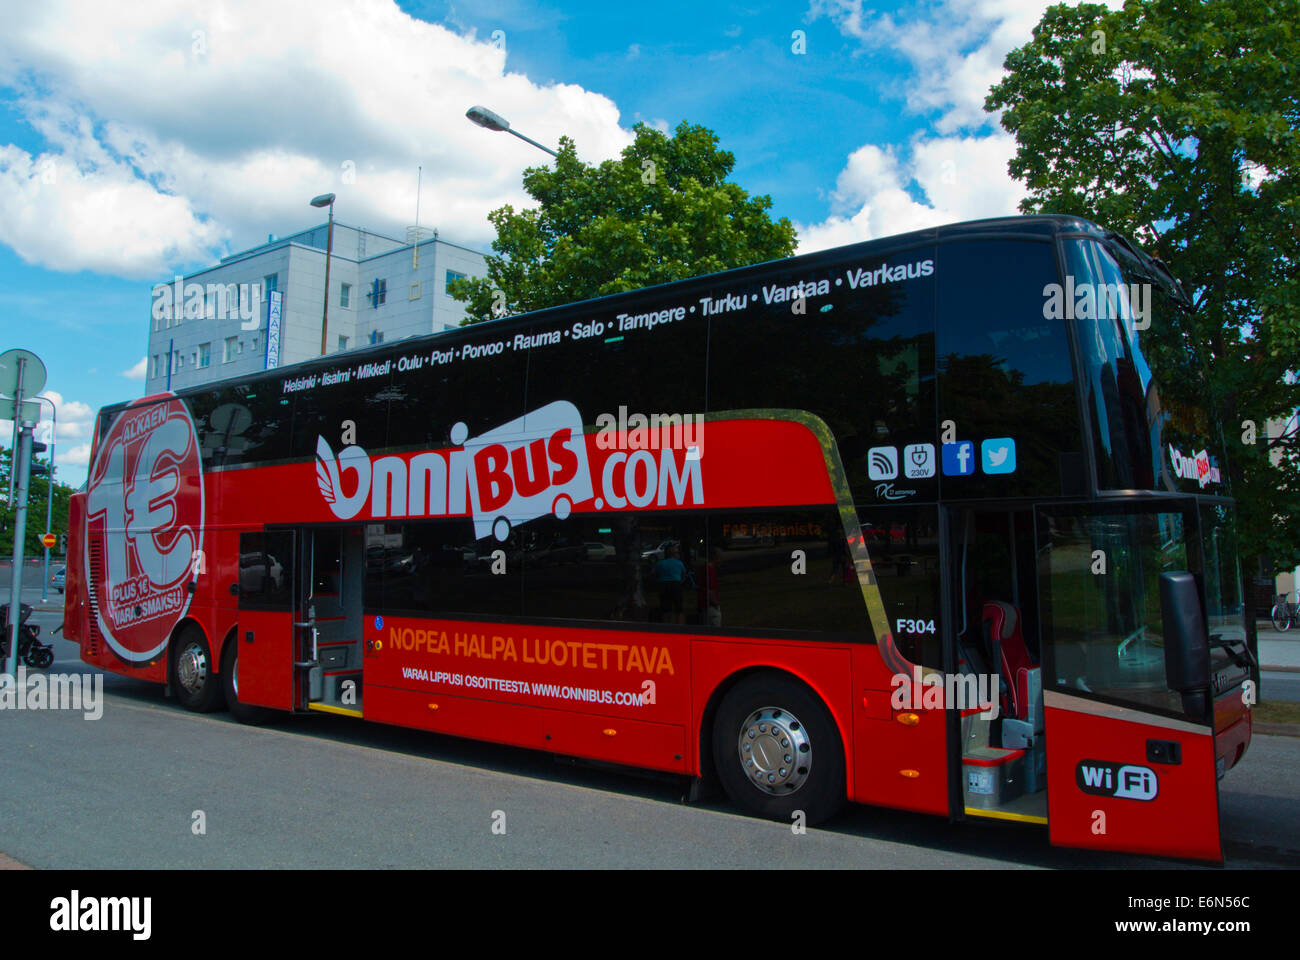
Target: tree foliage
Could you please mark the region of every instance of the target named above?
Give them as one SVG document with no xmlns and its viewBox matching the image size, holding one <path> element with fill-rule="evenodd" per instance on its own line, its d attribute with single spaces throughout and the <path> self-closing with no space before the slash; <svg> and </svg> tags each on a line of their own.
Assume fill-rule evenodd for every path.
<svg viewBox="0 0 1300 960">
<path fill-rule="evenodd" d="M 497 232 L 485 278 L 455 280 L 450 288 L 453 297 L 468 303 L 468 323 L 616 293 L 792 255 L 796 233 L 786 217 L 774 222 L 767 215 L 772 202 L 768 196 L 753 197 L 727 178 L 734 167 L 734 155 L 717 149 L 717 136 L 705 127 L 681 123 L 671 138 L 641 123 L 635 127 L 635 140 L 618 158 L 593 166 L 578 159 L 573 141 L 564 137 L 554 165 L 526 169 L 523 185 L 538 207 L 517 211 L 507 204 L 488 215 Z"/>
<path fill-rule="evenodd" d="M 24 550 L 27 557 L 42 557 L 44 549 L 40 539 L 45 530 L 49 476 L 33 474 L 30 478 Z M 75 492 L 70 486 L 59 483 L 56 478 L 54 482 L 54 497 L 51 526 L 54 533 L 61 534 L 67 531 L 70 496 Z M 0 499 L 0 557 L 6 560 L 12 557 L 15 509 Z M 12 457 L 11 449 L 0 447 L 0 498 L 7 491 Z M 52 557 L 58 553 L 57 548 L 50 553 Z"/>
<path fill-rule="evenodd" d="M 1300 0 L 1129 0 L 1120 11 L 1093 4 L 1051 6 L 1035 29 L 1031 41 L 1007 55 L 1005 76 L 988 94 L 986 110 L 1003 110 L 1001 123 L 1019 144 L 1008 170 L 1029 187 L 1022 211 L 1080 215 L 1133 238 L 1170 265 L 1194 303 L 1185 331 L 1205 355 L 1212 409 L 1219 411 L 1228 445 L 1228 466 L 1244 553 L 1270 556 L 1285 567 L 1300 561 L 1300 449 L 1295 432 L 1266 438 L 1265 422 L 1290 419 L 1300 401 L 1294 373 L 1300 368 L 1300 298 L 1296 268 L 1300 251 Z M 1174 349 L 1178 331 L 1155 326 L 1147 333 L 1164 349 Z M 1257 436 L 1252 444 L 1246 420 L 1254 423 Z"/>
</svg>

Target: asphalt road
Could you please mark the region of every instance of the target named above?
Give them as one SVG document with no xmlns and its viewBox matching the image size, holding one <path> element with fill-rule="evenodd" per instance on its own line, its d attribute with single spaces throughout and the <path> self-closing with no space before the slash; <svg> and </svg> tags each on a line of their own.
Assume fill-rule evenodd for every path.
<svg viewBox="0 0 1300 960">
<path fill-rule="evenodd" d="M 1261 692 L 1261 698 L 1266 700 L 1295 702 L 1300 701 L 1300 673 L 1269 671 L 1262 671 L 1260 676 Z"/>
<path fill-rule="evenodd" d="M 9 712 L 0 718 L 0 756 L 9 768 L 0 779 L 0 852 L 32 866 L 50 868 L 292 867 L 897 868 L 1168 868 L 1175 861 L 1051 848 L 1044 829 L 994 822 L 951 824 L 929 816 L 855 806 L 831 823 L 796 837 L 787 826 L 742 817 L 721 800 L 684 804 L 685 781 L 557 760 L 544 754 L 382 726 L 336 716 L 314 716 L 264 728 L 241 726 L 224 713 L 193 715 L 162 696 L 161 688 L 106 674 L 104 716 L 92 722 L 75 712 Z M 1228 867 L 1300 867 L 1300 738 L 1257 736 L 1244 762 L 1220 783 Z M 88 672 L 71 643 L 57 639 L 55 672 Z M 62 618 L 57 593 L 36 615 L 44 639 Z"/>
</svg>

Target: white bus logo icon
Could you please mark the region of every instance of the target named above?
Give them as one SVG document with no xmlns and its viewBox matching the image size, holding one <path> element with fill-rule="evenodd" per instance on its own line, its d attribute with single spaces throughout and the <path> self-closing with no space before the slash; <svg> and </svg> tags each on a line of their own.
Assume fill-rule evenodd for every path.
<svg viewBox="0 0 1300 960">
<path fill-rule="evenodd" d="M 463 443 L 470 462 L 469 495 L 476 537 L 481 539 L 491 532 L 498 541 L 505 541 L 513 527 L 551 513 L 561 520 L 567 518 L 574 504 L 592 499 L 593 493 L 581 415 L 574 405 L 566 401 L 555 401 L 471 439 L 464 439 L 468 431 L 464 424 L 456 424 L 452 432 L 452 442 Z"/>
</svg>

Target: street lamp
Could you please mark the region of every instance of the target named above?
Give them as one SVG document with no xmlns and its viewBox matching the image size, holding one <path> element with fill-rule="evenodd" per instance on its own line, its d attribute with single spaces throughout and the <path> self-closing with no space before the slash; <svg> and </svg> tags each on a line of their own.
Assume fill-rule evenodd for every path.
<svg viewBox="0 0 1300 960">
<path fill-rule="evenodd" d="M 309 203 L 315 208 L 329 207 L 329 215 L 327 237 L 327 253 L 325 277 L 325 289 L 322 322 L 321 355 L 324 356 L 326 352 L 330 262 L 332 247 L 333 205 L 336 198 L 335 193 L 327 193 L 313 198 Z"/>
<path fill-rule="evenodd" d="M 472 106 L 465 115 L 474 123 L 489 130 L 507 132 L 555 157 L 559 157 L 557 153 L 534 140 L 517 132 L 511 128 L 509 122 L 499 115 L 481 106 Z"/>
<path fill-rule="evenodd" d="M 55 467 L 54 463 L 57 425 L 57 409 L 55 403 L 47 397 L 37 397 L 36 400 L 50 403 L 52 415 L 52 425 L 50 433 L 49 452 L 49 472 L 47 476 L 47 521 L 45 527 L 46 533 L 52 533 L 52 502 L 54 491 L 54 483 Z M 49 579 L 49 558 L 50 548 L 45 546 L 42 582 L 42 595 L 41 602 L 46 604 Z"/>
</svg>

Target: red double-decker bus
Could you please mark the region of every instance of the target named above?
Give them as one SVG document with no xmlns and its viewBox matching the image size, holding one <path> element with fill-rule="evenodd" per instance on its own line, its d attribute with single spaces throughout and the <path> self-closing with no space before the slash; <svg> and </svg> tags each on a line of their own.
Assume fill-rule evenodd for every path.
<svg viewBox="0 0 1300 960">
<path fill-rule="evenodd" d="M 88 664 L 169 686 L 192 711 L 225 705 L 244 721 L 315 710 L 719 781 L 737 805 L 762 816 L 820 822 L 851 801 L 963 818 L 1000 818 L 1047 825 L 1054 844 L 1221 860 L 1218 782 L 1249 745 L 1251 671 L 1221 433 L 1204 407 L 1203 362 L 1184 338 L 1147 333 L 1180 330 L 1186 297 L 1166 268 L 1114 234 L 1075 218 L 1031 216 L 953 225 L 518 316 L 110 407 L 99 414 L 87 489 L 73 499 L 65 623 Z"/>
</svg>

